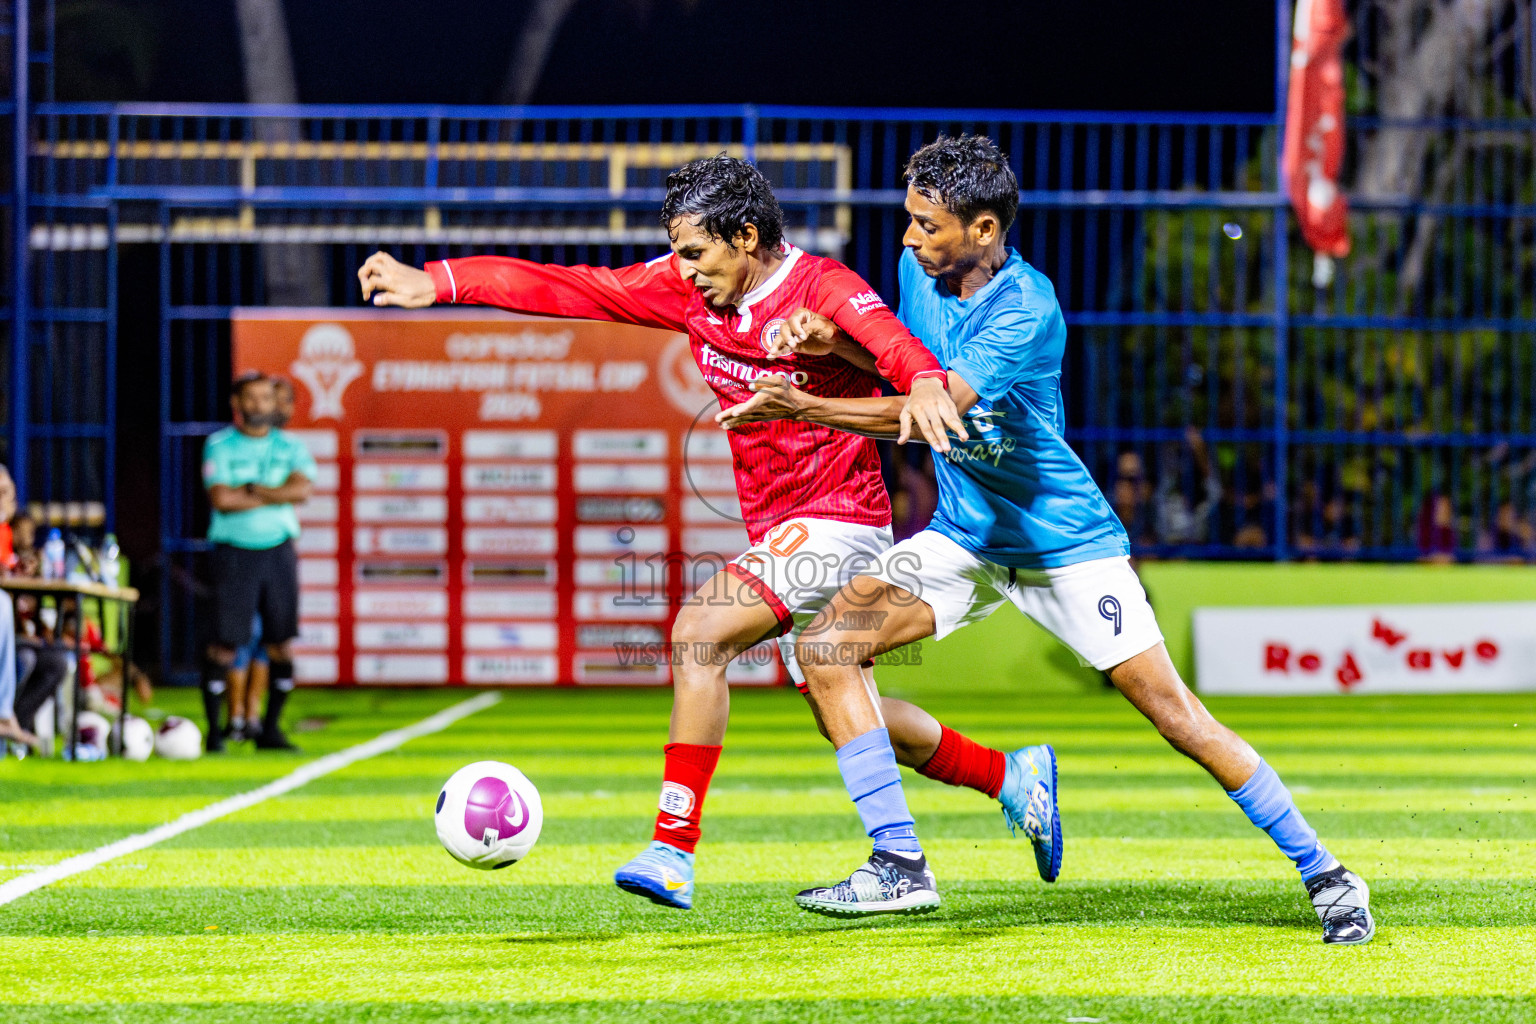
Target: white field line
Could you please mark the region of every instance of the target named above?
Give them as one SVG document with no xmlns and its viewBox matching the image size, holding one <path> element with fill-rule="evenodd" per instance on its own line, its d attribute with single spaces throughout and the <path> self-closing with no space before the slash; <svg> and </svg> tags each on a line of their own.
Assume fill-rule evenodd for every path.
<svg viewBox="0 0 1536 1024">
<path fill-rule="evenodd" d="M 130 836 L 0 884 L 0 907 L 52 883 L 88 870 L 114 859 L 146 848 L 299 787 L 357 762 L 397 748 L 413 739 L 443 730 L 452 724 L 498 702 L 500 694 L 487 692 L 454 705 L 411 725 L 384 733 L 364 743 L 327 755 L 305 764 L 289 774 L 253 790 L 224 799 L 149 830 Z"/>
</svg>

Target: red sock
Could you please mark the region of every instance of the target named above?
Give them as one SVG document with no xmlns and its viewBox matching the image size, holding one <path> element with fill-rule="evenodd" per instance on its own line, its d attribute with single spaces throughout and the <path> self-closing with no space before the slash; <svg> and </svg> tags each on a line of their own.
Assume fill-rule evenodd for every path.
<svg viewBox="0 0 1536 1024">
<path fill-rule="evenodd" d="M 692 853 L 700 837 L 700 822 L 705 795 L 722 750 L 721 746 L 705 746 L 670 742 L 665 747 L 665 770 L 656 827 L 652 838 Z"/>
<path fill-rule="evenodd" d="M 941 726 L 941 737 L 938 747 L 930 760 L 917 770 L 923 775 L 950 785 L 970 787 L 997 799 L 1004 779 L 1006 759 L 1003 752 L 983 746 L 945 726 Z"/>
</svg>

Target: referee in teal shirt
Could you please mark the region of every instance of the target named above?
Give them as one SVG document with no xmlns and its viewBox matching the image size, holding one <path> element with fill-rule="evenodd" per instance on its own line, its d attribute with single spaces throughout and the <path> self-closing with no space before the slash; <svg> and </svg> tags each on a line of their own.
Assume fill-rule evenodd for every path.
<svg viewBox="0 0 1536 1024">
<path fill-rule="evenodd" d="M 270 662 L 271 685 L 257 748 L 294 750 L 278 724 L 284 703 L 293 686 L 291 641 L 297 636 L 299 592 L 295 540 L 301 531 L 294 506 L 308 499 L 317 470 L 313 457 L 301 443 L 277 427 L 280 418 L 272 379 L 253 371 L 233 381 L 231 399 L 236 423 L 209 436 L 204 447 L 203 478 L 213 510 L 207 539 L 213 544 L 212 565 L 214 592 L 213 627 L 204 674 L 204 702 L 208 721 L 207 748 L 210 753 L 224 750 L 223 709 L 227 676 L 237 650 L 251 643 L 253 617 L 259 613 L 263 624 L 263 640 Z"/>
</svg>

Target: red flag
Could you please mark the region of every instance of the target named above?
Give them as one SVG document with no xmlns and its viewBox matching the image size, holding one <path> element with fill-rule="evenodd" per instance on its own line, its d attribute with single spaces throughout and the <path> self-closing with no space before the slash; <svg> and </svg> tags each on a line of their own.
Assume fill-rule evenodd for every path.
<svg viewBox="0 0 1536 1024">
<path fill-rule="evenodd" d="M 1317 252 L 1333 257 L 1347 256 L 1350 250 L 1346 199 L 1337 182 L 1344 155 L 1344 90 L 1341 49 L 1349 30 L 1343 0 L 1298 0 L 1295 13 L 1283 158 L 1283 170 L 1293 207 L 1308 245 Z"/>
</svg>

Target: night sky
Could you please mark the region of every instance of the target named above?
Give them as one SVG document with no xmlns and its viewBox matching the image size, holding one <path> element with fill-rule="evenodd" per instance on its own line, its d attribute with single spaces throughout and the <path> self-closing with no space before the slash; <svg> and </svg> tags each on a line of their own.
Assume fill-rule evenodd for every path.
<svg viewBox="0 0 1536 1024">
<path fill-rule="evenodd" d="M 734 0 L 579 0 L 555 47 L 535 103 L 768 103 L 1025 108 L 1263 111 L 1273 108 L 1274 5 L 1266 0 L 1185 0 L 1161 3 L 1070 0 L 936 4 L 778 0 L 749 4 Z M 301 100 L 306 102 L 485 103 L 494 100 L 528 5 L 454 0 L 432 4 L 399 0 L 287 0 Z M 125 11 L 146 27 L 141 71 L 130 74 L 117 33 L 87 15 L 61 27 L 60 50 L 71 49 L 95 70 L 89 77 L 61 75 L 60 99 L 243 101 L 233 0 L 93 0 Z"/>
</svg>

